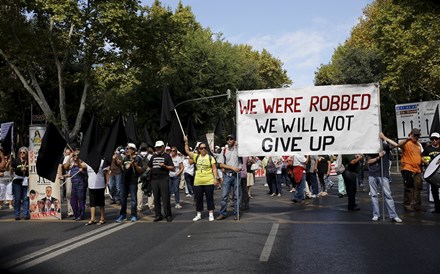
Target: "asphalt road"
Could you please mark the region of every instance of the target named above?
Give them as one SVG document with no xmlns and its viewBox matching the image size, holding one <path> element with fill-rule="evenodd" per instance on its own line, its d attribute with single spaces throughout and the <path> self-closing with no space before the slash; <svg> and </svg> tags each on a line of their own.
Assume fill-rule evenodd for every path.
<svg viewBox="0 0 440 274">
<path fill-rule="evenodd" d="M 113 222 L 118 216 L 118 206 L 106 205 L 107 223 L 101 226 L 85 226 L 86 221 L 14 221 L 12 209 L 0 209 L 0 264 L 3 272 L 40 273 L 204 273 L 212 272 L 239 273 L 438 273 L 440 265 L 439 249 L 440 245 L 440 215 L 428 213 L 433 206 L 428 201 L 427 191 L 423 192 L 424 206 L 428 212 L 406 213 L 402 207 L 402 183 L 399 175 L 393 175 L 392 189 L 398 213 L 403 220 L 402 224 L 392 223 L 387 216 L 378 222 L 371 221 L 372 214 L 368 190 L 358 192 L 357 198 L 361 211 L 349 213 L 346 209 L 346 198 L 338 198 L 336 184 L 329 192 L 328 197 L 307 200 L 307 205 L 298 205 L 290 202 L 290 194 L 285 188 L 283 197 L 269 197 L 263 179 L 258 179 L 253 191 L 250 210 L 244 211 L 241 219 L 237 222 L 230 217 L 221 221 L 208 222 L 206 213 L 201 221 L 193 223 L 194 209 L 190 198 L 182 197 L 184 208 L 179 210 L 173 208 L 174 220 L 170 223 L 165 222 L 153 223 L 153 215 L 147 210 L 143 211 L 139 221 L 120 224 Z M 219 190 L 216 194 L 217 210 L 219 209 Z"/>
</svg>

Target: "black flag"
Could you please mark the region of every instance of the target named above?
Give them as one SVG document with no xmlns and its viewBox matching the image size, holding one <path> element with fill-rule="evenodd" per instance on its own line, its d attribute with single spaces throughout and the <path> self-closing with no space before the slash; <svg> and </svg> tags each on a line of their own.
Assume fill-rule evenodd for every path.
<svg viewBox="0 0 440 274">
<path fill-rule="evenodd" d="M 99 167 L 102 159 L 101 155 L 98 151 L 97 148 L 101 140 L 101 130 L 97 121 L 94 115 L 93 116 L 90 123 L 86 133 L 85 134 L 83 142 L 81 147 L 79 156 L 81 160 L 88 164 L 96 173 L 98 173 Z"/>
<path fill-rule="evenodd" d="M 162 131 L 167 131 L 165 129 L 169 127 L 171 125 L 172 121 L 172 112 L 174 109 L 174 105 L 171 98 L 168 87 L 169 86 L 165 85 L 163 91 L 162 99 L 161 118 L 159 130 Z"/>
<path fill-rule="evenodd" d="M 429 135 L 433 133 L 434 132 L 440 133 L 440 120 L 439 111 L 439 107 L 437 104 L 436 110 L 434 115 L 432 125 L 431 123 L 431 128 L 429 134 Z"/>
<path fill-rule="evenodd" d="M 42 139 L 41 146 L 39 150 L 37 159 L 36 164 L 37 174 L 41 177 L 43 177 L 55 183 L 59 165 L 63 157 L 63 153 L 67 143 L 56 127 L 50 122 Z"/>
<path fill-rule="evenodd" d="M 116 119 L 107 133 L 101 141 L 98 146 L 98 151 L 103 159 L 111 163 L 113 154 L 118 146 L 127 144 L 127 139 L 122 121 L 121 115 L 119 115 L 117 119 Z"/>
<path fill-rule="evenodd" d="M 5 156 L 10 155 L 12 151 L 12 124 L 11 124 L 8 129 L 8 131 L 2 143 L 2 147 L 4 151 Z"/>
<path fill-rule="evenodd" d="M 197 139 L 197 136 L 194 124 L 193 123 L 191 117 L 188 121 L 187 131 L 188 133 L 188 139 L 191 143 L 195 143 Z"/>
<path fill-rule="evenodd" d="M 125 126 L 125 130 L 128 142 L 136 144 L 137 146 L 139 145 L 137 136 L 136 131 L 137 133 L 136 129 L 134 115 L 131 113 L 130 113 L 127 119 Z"/>
<path fill-rule="evenodd" d="M 168 137 L 168 145 L 171 146 L 176 146 L 176 147 L 181 153 L 186 155 L 184 147 L 183 133 L 182 132 L 178 121 L 176 117 L 172 120 L 170 131 Z"/>
<path fill-rule="evenodd" d="M 219 118 L 218 120 L 215 128 L 214 131 L 215 136 L 219 138 L 219 139 L 223 139 L 223 126 L 222 119 Z"/>
<path fill-rule="evenodd" d="M 151 138 L 150 134 L 147 128 L 144 129 L 144 134 L 145 140 L 144 140 L 148 146 L 154 148 L 154 143 Z"/>
</svg>

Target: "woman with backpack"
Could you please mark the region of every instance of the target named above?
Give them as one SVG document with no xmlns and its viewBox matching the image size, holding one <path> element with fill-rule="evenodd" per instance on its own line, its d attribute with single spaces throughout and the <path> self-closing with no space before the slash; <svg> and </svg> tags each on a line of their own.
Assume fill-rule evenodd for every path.
<svg viewBox="0 0 440 274">
<path fill-rule="evenodd" d="M 216 162 L 215 157 L 208 154 L 207 145 L 204 143 L 199 143 L 196 147 L 197 153 L 191 152 L 188 145 L 188 140 L 186 136 L 184 138 L 185 146 L 185 150 L 188 156 L 193 160 L 194 164 L 194 192 L 196 203 L 196 210 L 197 214 L 193 219 L 193 221 L 198 221 L 202 219 L 201 214 L 203 210 L 203 198 L 205 194 L 207 206 L 209 214 L 209 221 L 214 221 L 214 211 L 215 207 L 214 202 L 214 189 L 218 182 Z"/>
</svg>

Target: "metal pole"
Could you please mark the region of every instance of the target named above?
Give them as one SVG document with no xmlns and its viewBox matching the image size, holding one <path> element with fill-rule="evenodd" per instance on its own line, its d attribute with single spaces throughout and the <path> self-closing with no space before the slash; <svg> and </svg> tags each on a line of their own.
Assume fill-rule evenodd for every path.
<svg viewBox="0 0 440 274">
<path fill-rule="evenodd" d="M 236 194 L 236 198 L 237 218 L 238 222 L 240 219 L 240 208 L 241 198 L 239 194 L 241 189 L 241 179 L 240 181 L 239 176 L 241 172 L 237 172 L 236 175 Z"/>
<path fill-rule="evenodd" d="M 383 158 L 380 158 L 381 162 L 381 180 L 382 196 L 382 217 L 383 223 L 385 220 L 385 207 L 384 188 L 384 184 L 383 167 Z"/>
</svg>

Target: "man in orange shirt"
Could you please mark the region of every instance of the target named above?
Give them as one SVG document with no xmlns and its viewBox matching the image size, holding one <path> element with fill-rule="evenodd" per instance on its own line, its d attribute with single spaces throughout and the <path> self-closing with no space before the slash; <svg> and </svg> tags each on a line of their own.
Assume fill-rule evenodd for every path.
<svg viewBox="0 0 440 274">
<path fill-rule="evenodd" d="M 404 197 L 403 206 L 406 211 L 423 211 L 421 204 L 421 192 L 423 187 L 422 178 L 422 171 L 421 167 L 422 163 L 427 162 L 422 158 L 423 146 L 419 143 L 420 131 L 418 128 L 414 128 L 410 133 L 408 138 L 399 142 L 398 147 L 402 148 L 401 171 L 404 183 Z"/>
</svg>

